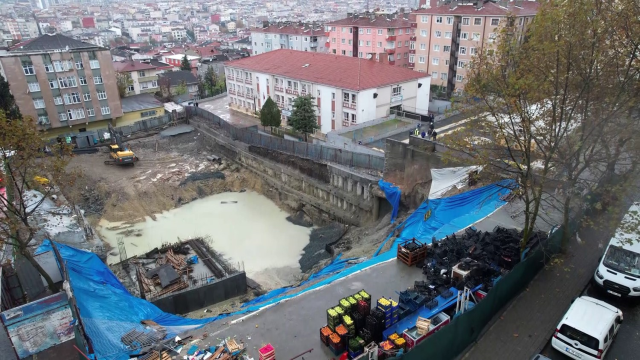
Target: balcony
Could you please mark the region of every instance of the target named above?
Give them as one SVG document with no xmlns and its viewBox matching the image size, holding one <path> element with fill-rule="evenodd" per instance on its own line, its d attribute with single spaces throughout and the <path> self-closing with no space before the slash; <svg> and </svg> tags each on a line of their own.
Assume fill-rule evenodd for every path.
<svg viewBox="0 0 640 360">
<path fill-rule="evenodd" d="M 229 89 L 226 91 L 230 94 L 235 95 L 236 93 L 236 91 L 232 89 Z"/>
<path fill-rule="evenodd" d="M 415 67 L 415 63 L 408 63 L 408 66 L 406 66 L 410 69 L 416 68 Z"/>
<path fill-rule="evenodd" d="M 396 35 L 388 35 L 386 38 L 387 41 L 396 41 Z"/>
<path fill-rule="evenodd" d="M 293 94 L 294 90 L 291 88 L 286 88 L 286 93 L 289 94 Z"/>
<path fill-rule="evenodd" d="M 356 110 L 356 103 L 349 102 L 345 101 L 343 101 L 343 107 L 351 109 Z"/>
<path fill-rule="evenodd" d="M 278 102 L 277 105 L 280 109 L 284 109 L 285 105 L 284 102 Z"/>
<path fill-rule="evenodd" d="M 252 84 L 252 80 L 250 79 L 245 79 L 245 83 L 248 84 Z"/>
<path fill-rule="evenodd" d="M 316 48 L 318 47 L 318 43 L 317 41 L 315 42 L 311 42 L 310 44 L 310 48 Z"/>
<path fill-rule="evenodd" d="M 395 48 L 386 48 L 385 51 L 388 54 L 394 54 L 396 50 Z"/>
<path fill-rule="evenodd" d="M 412 41 L 416 41 L 416 36 L 411 36 L 409 40 Z"/>
<path fill-rule="evenodd" d="M 226 79 L 230 81 L 234 81 L 234 76 L 226 76 Z"/>
<path fill-rule="evenodd" d="M 409 54 L 415 54 L 416 53 L 415 49 L 410 49 L 409 52 Z"/>
<path fill-rule="evenodd" d="M 276 86 L 278 85 L 274 86 L 274 89 L 275 91 L 284 92 L 284 88 L 280 86 Z"/>
<path fill-rule="evenodd" d="M 299 96 L 300 95 L 299 91 L 294 89 L 293 91 L 293 95 Z"/>
<path fill-rule="evenodd" d="M 395 65 L 395 60 L 392 60 L 387 62 L 389 63 L 387 64 L 391 65 Z"/>
<path fill-rule="evenodd" d="M 308 93 L 307 91 L 303 90 L 302 89 L 301 94 L 302 96 L 306 96 Z"/>
<path fill-rule="evenodd" d="M 417 28 L 417 22 L 412 22 L 410 26 L 412 28 Z"/>
</svg>

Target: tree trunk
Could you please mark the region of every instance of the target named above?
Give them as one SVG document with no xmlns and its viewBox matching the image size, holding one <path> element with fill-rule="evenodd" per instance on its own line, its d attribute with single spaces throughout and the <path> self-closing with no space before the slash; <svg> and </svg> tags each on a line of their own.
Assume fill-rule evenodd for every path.
<svg viewBox="0 0 640 360">
<path fill-rule="evenodd" d="M 563 222 L 562 227 L 561 250 L 565 251 L 568 244 L 569 239 L 571 235 L 569 232 L 569 221 L 570 211 L 571 199 L 571 195 L 566 194 L 565 199 L 563 205 Z"/>
<path fill-rule="evenodd" d="M 40 265 L 26 248 L 20 248 L 20 252 L 36 269 L 45 280 L 51 292 L 55 294 L 59 291 L 53 281 L 49 275 Z"/>
</svg>

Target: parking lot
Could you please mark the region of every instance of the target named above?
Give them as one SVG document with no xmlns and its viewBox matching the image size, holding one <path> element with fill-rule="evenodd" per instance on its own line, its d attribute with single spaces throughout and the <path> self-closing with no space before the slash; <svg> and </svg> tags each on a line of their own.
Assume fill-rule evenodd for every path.
<svg viewBox="0 0 640 360">
<path fill-rule="evenodd" d="M 618 333 L 610 349 L 604 359 L 615 360 L 635 359 L 640 358 L 639 351 L 640 353 L 640 301 L 632 299 L 621 299 L 607 294 L 596 286 L 591 283 L 582 294 L 588 296 L 604 301 L 618 308 L 623 311 L 624 320 Z M 551 346 L 551 339 L 541 353 L 553 360 L 570 359 L 561 352 L 555 349 Z"/>
</svg>

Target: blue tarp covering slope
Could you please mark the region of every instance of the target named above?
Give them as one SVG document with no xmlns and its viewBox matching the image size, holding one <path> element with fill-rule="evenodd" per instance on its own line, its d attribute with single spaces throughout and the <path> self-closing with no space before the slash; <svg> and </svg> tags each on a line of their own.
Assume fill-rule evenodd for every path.
<svg viewBox="0 0 640 360">
<path fill-rule="evenodd" d="M 378 183 L 379 187 L 383 190 L 386 198 L 392 206 L 391 223 L 393 223 L 398 214 L 399 206 L 401 195 L 401 190 L 396 186 L 391 183 L 386 182 L 381 179 Z"/>
</svg>

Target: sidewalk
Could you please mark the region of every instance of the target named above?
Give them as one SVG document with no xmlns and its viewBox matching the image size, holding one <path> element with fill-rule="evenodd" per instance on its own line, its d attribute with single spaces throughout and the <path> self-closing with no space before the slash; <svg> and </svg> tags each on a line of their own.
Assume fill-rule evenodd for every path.
<svg viewBox="0 0 640 360">
<path fill-rule="evenodd" d="M 613 233 L 613 228 L 608 231 L 584 229 L 579 232 L 583 243 L 579 244 L 576 239 L 572 238 L 562 263 L 543 268 L 526 289 L 507 305 L 503 313 L 497 314 L 485 328 L 478 341 L 459 358 L 473 360 L 514 359 L 530 359 L 532 355 L 539 353 L 551 337 L 557 324 L 570 305 L 572 299 L 579 295 L 591 278 L 607 243 Z"/>
</svg>

